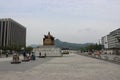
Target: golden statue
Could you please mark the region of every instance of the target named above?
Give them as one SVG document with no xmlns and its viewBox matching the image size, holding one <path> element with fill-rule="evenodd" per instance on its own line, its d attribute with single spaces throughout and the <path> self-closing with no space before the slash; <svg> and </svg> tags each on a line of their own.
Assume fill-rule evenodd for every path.
<svg viewBox="0 0 120 80">
<path fill-rule="evenodd" d="M 43 41 L 43 45 L 54 45 L 54 38 L 50 33 L 49 31 L 48 34 L 49 35 L 44 35 Z"/>
</svg>

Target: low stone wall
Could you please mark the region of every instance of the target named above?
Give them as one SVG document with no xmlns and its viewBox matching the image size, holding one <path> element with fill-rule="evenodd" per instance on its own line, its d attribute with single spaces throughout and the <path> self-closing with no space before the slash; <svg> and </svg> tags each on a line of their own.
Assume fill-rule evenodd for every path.
<svg viewBox="0 0 120 80">
<path fill-rule="evenodd" d="M 45 56 L 52 56 L 50 57 L 54 56 L 52 57 L 58 56 L 62 56 L 61 49 L 59 48 L 57 48 L 53 46 L 43 46 L 39 48 L 34 48 L 33 51 L 37 57 L 38 56 L 41 54 L 41 56 L 47 55 Z"/>
<path fill-rule="evenodd" d="M 120 56 L 118 55 L 107 54 L 103 54 L 97 55 L 93 53 L 89 54 L 88 52 L 84 53 L 78 53 L 78 54 L 90 57 L 94 58 L 108 61 L 118 63 L 120 64 Z"/>
</svg>

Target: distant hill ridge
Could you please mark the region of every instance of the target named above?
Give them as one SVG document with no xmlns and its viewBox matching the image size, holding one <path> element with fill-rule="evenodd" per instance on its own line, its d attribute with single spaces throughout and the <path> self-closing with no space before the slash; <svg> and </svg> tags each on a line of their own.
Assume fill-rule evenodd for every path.
<svg viewBox="0 0 120 80">
<path fill-rule="evenodd" d="M 72 43 L 60 41 L 61 40 L 57 39 L 55 41 L 55 46 L 57 47 L 64 48 L 75 49 L 79 49 L 83 47 L 85 47 L 94 43 L 88 43 L 82 44 Z"/>
<path fill-rule="evenodd" d="M 67 42 L 64 42 L 58 39 L 56 39 L 55 42 L 55 46 L 61 48 L 67 48 L 75 50 L 79 50 L 78 49 L 80 50 L 80 48 L 83 48 L 92 44 L 93 44 L 95 43 L 90 43 L 80 44 Z M 34 48 L 42 46 L 42 45 L 33 44 L 29 45 Z"/>
</svg>

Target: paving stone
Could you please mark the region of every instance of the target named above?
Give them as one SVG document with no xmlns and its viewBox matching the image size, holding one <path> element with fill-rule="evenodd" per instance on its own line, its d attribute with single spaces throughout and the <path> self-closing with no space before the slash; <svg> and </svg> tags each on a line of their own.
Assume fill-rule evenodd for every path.
<svg viewBox="0 0 120 80">
<path fill-rule="evenodd" d="M 7 71 L 0 69 L 0 74 L 0 80 L 120 80 L 120 65 L 116 64 L 101 60 L 96 59 L 83 56 L 72 53 L 71 54 L 63 56 L 64 57 L 57 57 L 53 58 L 49 57 L 42 59 L 41 58 L 36 60 L 34 63 L 34 61 L 27 63 L 23 63 L 19 65 L 21 67 L 14 69 L 8 69 L 8 71 Z M 9 64 L 6 62 L 0 62 L 0 66 L 0 68 L 3 68 L 1 65 L 3 66 Z M 14 65 L 13 68 L 18 67 L 18 65 Z M 26 69 L 27 70 L 22 70 L 22 68 Z M 27 69 L 28 66 L 29 69 Z M 26 68 L 24 68 L 25 66 Z M 17 70 L 18 69 L 20 70 Z"/>
</svg>

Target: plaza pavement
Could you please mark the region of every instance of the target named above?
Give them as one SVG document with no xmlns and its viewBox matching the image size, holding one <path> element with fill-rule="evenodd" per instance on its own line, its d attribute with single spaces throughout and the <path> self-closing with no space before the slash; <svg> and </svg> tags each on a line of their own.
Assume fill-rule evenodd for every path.
<svg viewBox="0 0 120 80">
<path fill-rule="evenodd" d="M 12 60 L 12 57 L 7 57 L 9 58 L 3 57 L 5 58 L 0 58 L 0 62 Z"/>
<path fill-rule="evenodd" d="M 36 61 L 25 62 L 27 63 L 23 62 L 20 64 L 10 64 L 10 62 L 9 60 L 3 61 L 0 62 L 0 80 L 120 80 L 120 65 L 116 64 L 101 60 L 96 59 L 83 56 L 71 53 L 70 55 L 65 55 L 62 57 L 55 57 L 39 58 L 38 57 Z"/>
</svg>

